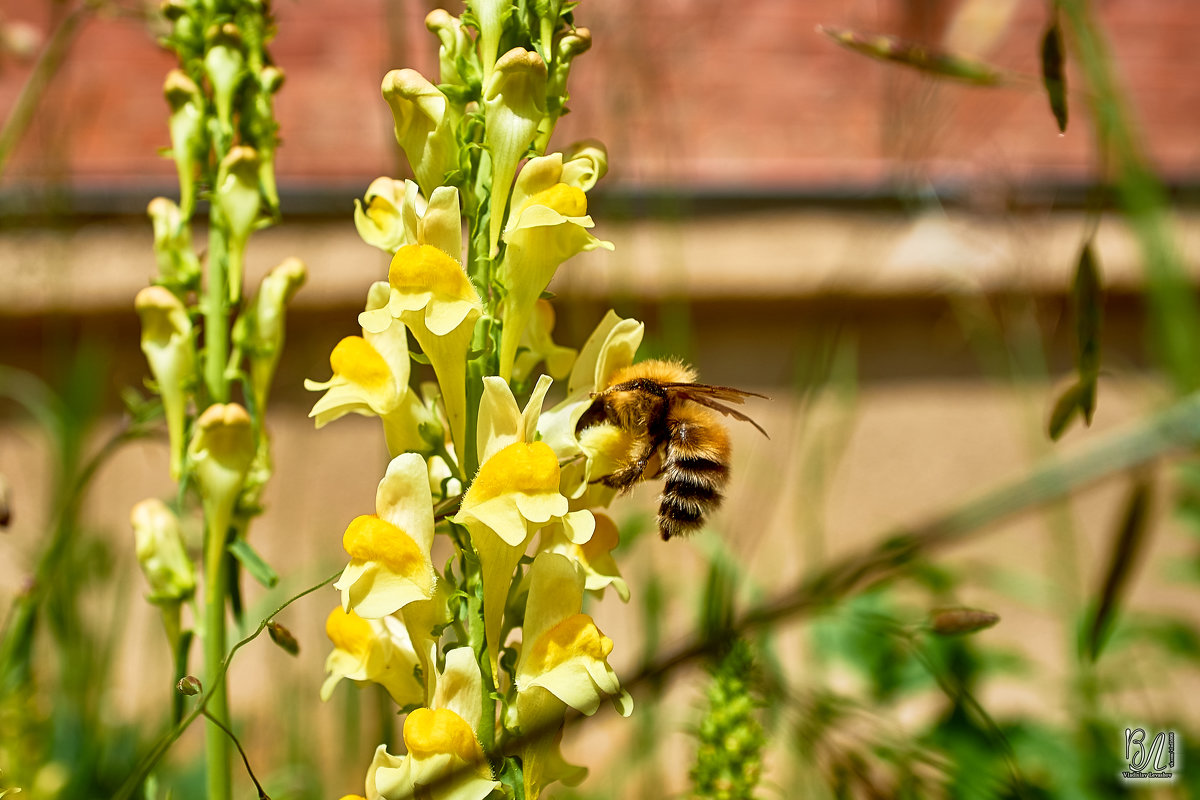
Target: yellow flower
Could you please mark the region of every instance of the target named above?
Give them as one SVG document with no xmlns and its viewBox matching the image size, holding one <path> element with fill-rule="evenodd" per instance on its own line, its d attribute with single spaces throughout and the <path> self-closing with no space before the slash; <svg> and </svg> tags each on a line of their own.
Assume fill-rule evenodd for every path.
<svg viewBox="0 0 1200 800">
<path fill-rule="evenodd" d="M 337 684 L 345 678 L 361 682 L 373 682 L 383 686 L 398 705 L 419 704 L 425 702 L 425 687 L 415 678 L 414 669 L 420 662 L 406 627 L 397 616 L 391 615 L 375 619 L 364 619 L 353 612 L 336 607 L 326 619 L 326 632 L 334 647 L 327 658 L 325 666 L 327 677 L 320 690 L 321 700 L 328 700 Z"/>
<path fill-rule="evenodd" d="M 632 699 L 622 688 L 607 660 L 614 643 L 601 633 L 588 615 L 580 613 L 586 579 L 573 562 L 559 553 L 541 553 L 535 558 L 529 573 L 530 585 L 523 629 L 523 640 L 515 676 L 517 695 L 509 725 L 531 739 L 522 752 L 527 796 L 536 797 L 539 789 L 554 779 L 574 780 L 582 777 L 578 768 L 571 768 L 558 753 L 558 735 L 567 705 L 588 716 L 595 713 L 603 699 L 611 699 L 623 717 L 632 713 Z"/>
<path fill-rule="evenodd" d="M 514 380 L 521 382 L 531 375 L 538 364 L 545 360 L 546 372 L 554 379 L 566 378 L 578 352 L 573 348 L 558 345 L 553 341 L 551 333 L 555 324 L 555 312 L 549 300 L 538 298 L 532 311 L 532 318 L 521 341 L 521 347 L 514 363 L 513 374 Z"/>
<path fill-rule="evenodd" d="M 457 144 L 455 136 L 456 121 L 454 111 L 444 94 L 417 71 L 411 69 L 389 70 L 382 82 L 381 91 L 393 114 L 396 140 L 405 152 L 421 189 L 429 198 L 435 188 L 443 184 L 446 173 L 457 168 Z"/>
<path fill-rule="evenodd" d="M 405 235 L 404 211 L 420 202 L 417 184 L 411 181 L 401 181 L 381 176 L 370 183 L 365 194 L 366 205 L 356 198 L 354 220 L 359 235 L 366 243 L 392 254 L 402 246 L 413 241 Z"/>
<path fill-rule="evenodd" d="M 446 669 L 435 677 L 437 687 L 430 707 L 416 709 L 405 718 L 403 733 L 407 754 L 403 756 L 390 755 L 383 744 L 378 748 L 367 775 L 366 786 L 368 796 L 389 800 L 419 796 L 439 800 L 482 800 L 501 784 L 494 779 L 477 737 L 477 732 L 482 713 L 482 678 L 471 648 L 456 648 L 446 653 Z M 436 789 L 419 790 L 436 785 Z"/>
<path fill-rule="evenodd" d="M 393 459 L 378 487 L 376 499 L 376 515 L 359 516 L 351 522 L 343 537 L 343 544 L 351 559 L 335 586 L 342 594 L 342 608 L 368 619 L 384 617 L 416 601 L 429 600 L 434 594 L 435 574 L 430 555 L 434 532 L 432 500 L 427 469 L 422 456 L 406 452 Z"/>
<path fill-rule="evenodd" d="M 409 244 L 396 251 L 389 270 L 390 298 L 386 308 L 373 308 L 360 315 L 359 320 L 365 332 L 380 333 L 388 329 L 393 318 L 400 319 L 412 334 L 429 360 L 438 379 L 453 441 L 460 449 L 465 436 L 466 402 L 465 382 L 467 358 L 476 322 L 482 314 L 482 302 L 457 260 L 440 247 L 430 244 Z M 446 226 L 439 224 L 433 230 L 439 230 Z M 427 233 L 434 233 L 426 224 Z"/>
<path fill-rule="evenodd" d="M 142 325 L 141 348 L 146 357 L 162 400 L 167 424 L 170 450 L 170 476 L 176 481 L 180 479 L 185 443 L 184 434 L 187 400 L 187 385 L 194 379 L 195 359 L 192 337 L 192 324 L 186 308 L 175 295 L 164 287 L 152 286 L 141 290 L 135 298 L 135 306 Z"/>
<path fill-rule="evenodd" d="M 612 555 L 612 550 L 619 544 L 619 535 L 616 524 L 607 515 L 594 513 L 595 529 L 590 539 L 582 544 L 573 543 L 558 524 L 550 525 L 542 530 L 537 551 L 555 553 L 567 556 L 582 570 L 585 577 L 585 590 L 599 594 L 610 585 L 615 590 L 622 601 L 627 602 L 630 595 L 629 590 Z"/>
<path fill-rule="evenodd" d="M 551 380 L 543 375 L 524 411 L 519 411 L 506 382 L 495 376 L 487 378 L 480 406 L 478 447 L 482 464 L 463 499 L 454 521 L 467 527 L 480 560 L 484 598 L 485 635 L 493 664 L 497 661 L 505 599 L 516 568 L 534 533 L 553 520 L 561 522 L 565 536 L 579 544 L 590 538 L 594 522 L 589 511 L 569 511 L 568 500 L 559 491 L 560 471 L 556 454 L 545 442 L 534 441 L 540 407 Z"/>
<path fill-rule="evenodd" d="M 326 382 L 305 381 L 305 389 L 325 392 L 308 414 L 315 417 L 317 429 L 349 413 L 381 417 L 389 451 L 392 457 L 408 451 L 429 452 L 442 437 L 441 426 L 409 386 L 410 362 L 406 331 L 403 325 L 392 323 L 387 311 L 391 288 L 386 282 L 375 282 L 369 291 L 365 315 L 381 310 L 387 323 L 380 331 L 364 330 L 363 335 L 346 337 L 337 344 L 329 357 L 333 376 Z"/>
<path fill-rule="evenodd" d="M 552 447 L 559 459 L 569 464 L 563 469 L 561 492 L 574 501 L 584 494 L 593 475 L 599 476 L 607 473 L 594 469 L 590 459 L 581 459 L 585 452 L 576 433 L 577 424 L 592 402 L 592 393 L 605 385 L 615 371 L 631 364 L 644 332 L 644 325 L 635 319 L 622 319 L 610 310 L 585 343 L 573 367 L 568 381 L 566 398 L 540 416 L 538 428 L 543 440 Z"/>
<path fill-rule="evenodd" d="M 506 379 L 510 377 L 516 352 L 537 299 L 546 288 L 559 265 L 578 253 L 599 248 L 612 249 L 612 243 L 599 240 L 586 230 L 594 225 L 586 210 L 588 205 L 582 188 L 562 182 L 564 167 L 562 154 L 557 154 L 531 159 L 523 167 L 513 190 L 512 207 L 503 235 L 507 248 L 499 267 L 498 277 L 506 289 L 503 330 L 500 351 L 499 374 Z"/>
</svg>

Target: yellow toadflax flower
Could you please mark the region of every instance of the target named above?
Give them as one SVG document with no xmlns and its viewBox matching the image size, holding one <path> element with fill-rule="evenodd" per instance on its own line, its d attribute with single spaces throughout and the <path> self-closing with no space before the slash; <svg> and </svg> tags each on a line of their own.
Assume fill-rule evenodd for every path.
<svg viewBox="0 0 1200 800">
<path fill-rule="evenodd" d="M 376 619 L 363 619 L 353 612 L 336 607 L 326 619 L 326 632 L 334 647 L 327 658 L 325 666 L 327 677 L 320 690 L 321 700 L 328 700 L 337 684 L 345 678 L 360 682 L 373 682 L 383 686 L 398 705 L 419 704 L 425 701 L 425 688 L 414 674 L 414 668 L 421 663 L 407 629 L 399 617 L 391 615 Z"/>
<path fill-rule="evenodd" d="M 479 414 L 479 449 L 482 465 L 464 496 L 454 521 L 467 527 L 479 557 L 482 576 L 485 632 L 494 672 L 498 654 L 505 599 L 516 568 L 535 532 L 552 521 L 561 522 L 565 536 L 575 543 L 585 542 L 591 535 L 594 523 L 589 511 L 569 511 L 567 498 L 559 492 L 560 471 L 556 454 L 546 443 L 534 440 L 541 405 L 551 380 L 543 375 L 523 412 L 519 410 L 507 383 L 495 376 L 483 379 L 485 386 Z"/>
<path fill-rule="evenodd" d="M 391 254 L 408 244 L 431 244 L 461 261 L 461 223 L 457 188 L 446 186 L 438 186 L 427 201 L 414 181 L 406 179 L 402 181 L 380 176 L 370 184 L 365 195 L 366 206 L 356 199 L 355 224 L 362 239 L 367 243 Z"/>
<path fill-rule="evenodd" d="M 422 457 L 413 453 L 404 453 L 393 459 L 379 485 L 376 498 L 376 515 L 359 516 L 349 524 L 343 538 L 343 544 L 351 559 L 335 586 L 342 594 L 342 608 L 368 620 L 387 616 L 416 601 L 427 600 L 434 596 L 435 574 L 430 555 L 434 533 L 432 498 L 426 464 Z"/>
<path fill-rule="evenodd" d="M 610 699 L 623 717 L 632 713 L 632 698 L 622 688 L 607 660 L 614 644 L 598 630 L 591 617 L 580 612 L 586 583 L 583 574 L 568 557 L 554 553 L 540 553 L 530 567 L 530 586 L 523 630 L 523 641 L 516 667 L 517 700 L 510 708 L 510 726 L 529 738 L 522 755 L 527 797 L 536 798 L 540 789 L 552 781 L 578 782 L 586 770 L 566 764 L 559 752 L 558 737 L 567 706 L 587 715 L 594 714 L 603 700 Z"/>
<path fill-rule="evenodd" d="M 575 502 L 588 490 L 590 480 L 608 473 L 594 467 L 592 457 L 579 459 L 595 450 L 585 450 L 576 434 L 577 424 L 592 403 L 592 392 L 605 385 L 615 371 L 631 364 L 642 339 L 645 325 L 634 319 L 622 319 L 610 310 L 585 343 L 571 371 L 565 399 L 541 415 L 538 428 L 543 440 L 551 446 L 560 460 L 569 463 L 563 470 L 561 492 Z M 602 490 L 612 492 L 597 484 Z"/>
<path fill-rule="evenodd" d="M 395 318 L 401 320 L 415 338 L 434 369 L 441 391 L 453 442 L 461 453 L 466 421 L 466 362 L 476 323 L 482 313 L 482 303 L 455 255 L 432 244 L 409 244 L 396 251 L 389 270 L 390 298 L 387 308 L 374 308 L 360 314 L 359 321 L 366 333 L 383 333 Z M 426 221 L 427 235 L 434 235 Z"/>
<path fill-rule="evenodd" d="M 507 247 L 497 275 L 507 291 L 504 301 L 504 323 L 500 351 L 499 374 L 506 379 L 510 378 L 516 352 L 536 302 L 561 264 L 576 254 L 598 248 L 613 249 L 612 243 L 597 239 L 587 231 L 595 224 L 587 213 L 587 201 L 582 187 L 564 182 L 564 177 L 595 174 L 575 169 L 567 170 L 561 153 L 530 159 L 521 170 L 513 190 L 511 211 L 502 237 Z M 595 162 L 589 157 L 584 160 L 590 166 Z"/>
<path fill-rule="evenodd" d="M 612 553 L 619 543 L 619 534 L 616 524 L 606 515 L 593 512 L 595 527 L 592 537 L 582 544 L 575 544 L 568 537 L 560 524 L 552 524 L 542 530 L 537 551 L 555 553 L 569 557 L 581 569 L 585 577 L 585 589 L 600 596 L 605 588 L 612 587 L 623 602 L 627 602 L 630 596 L 628 587 L 620 572 Z"/>
<path fill-rule="evenodd" d="M 404 224 L 404 212 L 411 206 L 417 206 L 421 201 L 416 182 L 396 180 L 385 176 L 372 180 L 365 193 L 365 204 L 356 198 L 354 218 L 356 228 L 361 238 L 368 244 L 391 254 L 413 240 L 406 236 Z"/>
<path fill-rule="evenodd" d="M 406 717 L 402 734 L 408 754 L 399 757 L 389 754 L 383 744 L 377 749 L 366 779 L 367 796 L 384 800 L 418 797 L 440 800 L 482 800 L 502 784 L 494 779 L 476 734 L 482 717 L 482 677 L 471 648 L 451 649 L 446 655 L 446 669 L 435 676 L 435 688 L 431 707 L 416 709 Z"/>
<path fill-rule="evenodd" d="M 429 452 L 443 437 L 440 425 L 409 386 L 410 362 L 406 331 L 403 325 L 391 323 L 388 315 L 389 324 L 377 333 L 364 329 L 363 336 L 344 337 L 335 347 L 329 358 L 333 376 L 326 382 L 305 381 L 305 389 L 325 392 L 310 411 L 318 429 L 349 413 L 381 417 L 389 452 L 393 457 L 407 451 Z M 387 283 L 375 282 L 369 291 L 365 314 L 380 310 L 385 313 L 391 290 Z"/>
</svg>

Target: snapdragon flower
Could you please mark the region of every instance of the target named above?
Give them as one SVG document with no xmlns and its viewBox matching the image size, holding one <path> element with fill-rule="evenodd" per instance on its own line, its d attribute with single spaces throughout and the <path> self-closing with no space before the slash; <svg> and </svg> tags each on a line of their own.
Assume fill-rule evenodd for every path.
<svg viewBox="0 0 1200 800">
<path fill-rule="evenodd" d="M 467 527 L 479 558 L 482 575 L 485 635 L 495 675 L 505 598 L 516 568 L 535 532 L 552 521 L 561 522 L 564 534 L 572 542 L 581 543 L 589 540 L 595 523 L 589 511 L 570 511 L 567 498 L 559 492 L 560 470 L 556 454 L 546 443 L 535 440 L 539 410 L 551 380 L 543 375 L 523 411 L 519 410 L 507 383 L 495 376 L 484 379 L 484 395 L 479 406 L 481 467 L 464 496 L 454 521 Z"/>
<path fill-rule="evenodd" d="M 376 498 L 376 514 L 359 516 L 351 522 L 343 537 L 343 544 L 351 559 L 340 578 L 334 585 L 342 594 L 342 608 L 367 619 L 387 616 L 414 602 L 433 598 L 436 576 L 430 554 L 434 533 L 434 521 L 428 471 L 424 460 L 419 454 L 405 453 L 393 458 L 378 488 Z"/>
<path fill-rule="evenodd" d="M 586 195 L 580 186 L 563 182 L 564 177 L 592 174 L 579 170 L 566 171 L 561 152 L 551 155 L 530 159 L 521 170 L 513 190 L 512 207 L 502 238 L 508 244 L 499 268 L 499 278 L 507 291 L 504 302 L 504 325 L 501 343 L 499 374 L 506 379 L 510 378 L 517 349 L 536 302 L 561 264 L 576 254 L 599 248 L 612 250 L 613 244 L 597 238 L 587 231 L 595 224 L 588 215 Z"/>
</svg>

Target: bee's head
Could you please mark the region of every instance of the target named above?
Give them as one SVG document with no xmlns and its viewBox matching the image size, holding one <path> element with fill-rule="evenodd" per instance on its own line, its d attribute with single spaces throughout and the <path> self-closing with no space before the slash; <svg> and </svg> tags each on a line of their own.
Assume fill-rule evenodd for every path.
<svg viewBox="0 0 1200 800">
<path fill-rule="evenodd" d="M 576 426 L 576 434 L 585 429 L 605 421 L 607 414 L 605 407 L 603 392 L 592 392 L 590 396 L 593 402 L 591 404 L 581 417 Z"/>
</svg>

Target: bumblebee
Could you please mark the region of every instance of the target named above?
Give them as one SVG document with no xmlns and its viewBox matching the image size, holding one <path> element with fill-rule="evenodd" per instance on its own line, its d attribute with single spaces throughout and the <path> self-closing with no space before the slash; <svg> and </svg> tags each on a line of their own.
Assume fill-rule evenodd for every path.
<svg viewBox="0 0 1200 800">
<path fill-rule="evenodd" d="M 751 424 L 766 436 L 762 426 L 724 403 L 742 404 L 746 397 L 766 397 L 760 394 L 732 388 L 695 383 L 696 373 L 689 367 L 677 361 L 649 360 L 616 371 L 602 390 L 592 394 L 593 401 L 576 428 L 583 436 L 588 428 L 606 424 L 622 432 L 612 471 L 599 480 L 605 485 L 626 492 L 642 478 L 664 476 L 664 488 L 659 498 L 658 525 L 662 540 L 692 533 L 702 527 L 705 517 L 720 505 L 730 473 L 731 448 L 728 433 L 716 412 Z"/>
</svg>

